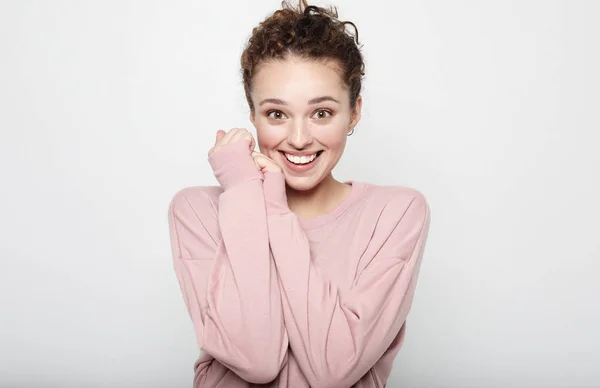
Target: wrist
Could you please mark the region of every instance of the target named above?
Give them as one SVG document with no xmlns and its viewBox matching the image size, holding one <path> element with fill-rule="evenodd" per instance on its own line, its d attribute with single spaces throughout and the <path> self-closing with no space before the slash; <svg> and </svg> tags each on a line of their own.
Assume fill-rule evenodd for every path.
<svg viewBox="0 0 600 388">
<path fill-rule="evenodd" d="M 287 213 L 291 211 L 288 206 L 286 191 L 285 175 L 281 172 L 269 171 L 265 171 L 264 176 L 263 187 L 267 212 L 268 215 L 274 215 Z"/>
<path fill-rule="evenodd" d="M 223 188 L 225 190 L 240 183 L 263 178 L 263 174 L 258 170 L 250 153 L 250 142 L 242 140 L 225 146 L 216 150 L 208 157 L 208 161 L 212 168 L 216 178 Z"/>
</svg>

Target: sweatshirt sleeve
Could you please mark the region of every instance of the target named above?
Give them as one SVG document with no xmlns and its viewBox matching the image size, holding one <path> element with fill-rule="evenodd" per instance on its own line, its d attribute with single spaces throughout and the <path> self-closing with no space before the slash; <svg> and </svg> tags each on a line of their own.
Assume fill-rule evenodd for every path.
<svg viewBox="0 0 600 388">
<path fill-rule="evenodd" d="M 248 150 L 249 143 L 238 142 L 214 152 L 209 161 L 225 191 L 218 198 L 218 212 L 213 201 L 201 188 L 186 189 L 182 190 L 173 198 L 169 210 L 169 221 L 174 267 L 187 308 L 193 322 L 199 347 L 246 381 L 259 384 L 274 380 L 284 364 L 288 347 L 288 340 L 283 320 L 281 296 L 268 240 L 265 203 L 262 182 L 262 174 L 256 168 Z"/>
<path fill-rule="evenodd" d="M 282 173 L 265 173 L 264 185 L 270 242 L 279 277 L 283 300 L 284 316 L 291 349 L 311 387 L 349 387 L 356 383 L 382 356 L 399 332 L 404 323 L 410 308 L 430 223 L 429 208 L 425 198 L 416 190 L 410 196 L 400 195 L 389 202 L 381 215 L 367 250 L 373 253 L 368 264 L 357 273 L 351 288 L 341 290 L 313 263 L 308 241 L 296 215 L 289 210 L 285 194 L 285 179 Z"/>
</svg>

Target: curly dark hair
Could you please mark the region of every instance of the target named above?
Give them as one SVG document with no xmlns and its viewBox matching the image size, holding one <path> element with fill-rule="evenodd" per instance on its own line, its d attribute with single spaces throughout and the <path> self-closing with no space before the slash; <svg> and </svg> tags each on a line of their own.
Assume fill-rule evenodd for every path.
<svg viewBox="0 0 600 388">
<path fill-rule="evenodd" d="M 266 61 L 274 59 L 283 59 L 290 55 L 312 60 L 335 60 L 340 67 L 342 80 L 349 91 L 350 99 L 350 104 L 353 110 L 360 94 L 365 67 L 358 40 L 358 30 L 353 22 L 338 20 L 337 8 L 333 7 L 329 9 L 308 5 L 307 0 L 300 0 L 298 6 L 294 7 L 286 1 L 282 1 L 282 9 L 277 10 L 253 29 L 252 34 L 241 57 L 241 68 L 246 98 L 251 111 L 254 112 L 254 105 L 251 99 L 252 81 L 260 65 Z M 354 36 L 350 35 L 346 30 L 347 24 L 354 28 Z"/>
</svg>

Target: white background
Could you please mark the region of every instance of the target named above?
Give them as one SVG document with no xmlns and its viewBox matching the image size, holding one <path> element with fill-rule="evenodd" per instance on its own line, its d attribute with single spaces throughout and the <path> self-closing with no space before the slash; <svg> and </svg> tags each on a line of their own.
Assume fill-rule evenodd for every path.
<svg viewBox="0 0 600 388">
<path fill-rule="evenodd" d="M 367 63 L 363 116 L 336 171 L 336 178 L 416 187 L 428 197 L 432 212 L 431 231 L 405 344 L 396 361 L 388 387 L 548 387 L 600 387 L 600 360 L 600 204 L 600 54 L 600 1 L 378 1 L 337 0 L 341 18 L 356 22 Z M 173 194 L 184 186 L 216 184 L 205 158 L 216 130 L 242 125 L 251 128 L 239 73 L 239 56 L 253 26 L 278 7 L 279 1 L 6 1 L 0 1 L 0 387 L 190 387 L 197 346 L 172 267 L 167 228 L 167 207 Z"/>
</svg>

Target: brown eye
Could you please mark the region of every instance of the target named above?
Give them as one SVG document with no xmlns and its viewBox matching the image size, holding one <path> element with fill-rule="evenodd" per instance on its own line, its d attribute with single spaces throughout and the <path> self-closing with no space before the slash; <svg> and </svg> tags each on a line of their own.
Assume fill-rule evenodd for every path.
<svg viewBox="0 0 600 388">
<path fill-rule="evenodd" d="M 278 110 L 272 110 L 274 111 L 269 111 L 267 114 L 267 116 L 276 120 L 280 120 L 284 118 L 284 113 Z"/>
<path fill-rule="evenodd" d="M 315 111 L 315 115 L 317 119 L 325 119 L 331 116 L 332 114 L 330 111 L 322 109 Z"/>
</svg>

